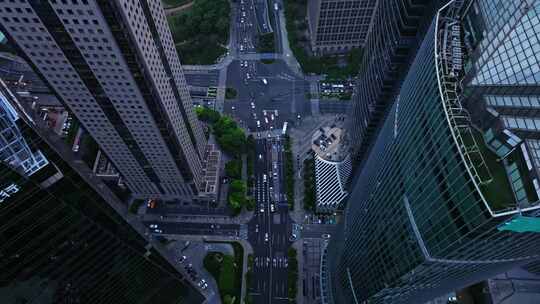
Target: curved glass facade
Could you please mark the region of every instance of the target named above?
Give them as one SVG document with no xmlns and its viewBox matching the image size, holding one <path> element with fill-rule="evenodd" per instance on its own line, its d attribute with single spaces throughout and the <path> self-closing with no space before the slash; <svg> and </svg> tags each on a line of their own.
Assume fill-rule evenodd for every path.
<svg viewBox="0 0 540 304">
<path fill-rule="evenodd" d="M 481 58 L 494 55 L 493 40 L 482 40 L 491 34 L 475 35 L 488 18 L 487 12 L 503 14 L 508 37 L 513 37 L 512 31 L 520 31 L 520 24 L 531 24 L 534 33 L 540 31 L 538 23 L 527 23 L 531 15 L 537 15 L 539 1 L 529 1 L 528 5 L 511 5 L 501 9 L 507 1 L 484 0 L 475 2 L 455 1 L 441 10 L 430 26 L 373 147 L 353 187 L 340 231 L 328 246 L 327 291 L 332 303 L 360 303 L 365 300 L 375 303 L 420 303 L 540 257 L 540 234 L 498 229 L 518 214 L 532 218 L 538 214 L 538 194 L 535 188 L 536 174 L 526 148 L 527 140 L 532 134 L 514 132 L 495 117 L 488 123 L 485 115 L 493 115 L 494 109 L 486 107 L 485 94 L 496 91 L 472 82 Z M 514 81 L 515 89 L 512 94 L 518 94 L 525 89 Z M 499 43 L 497 47 L 512 47 L 511 40 Z M 498 86 L 499 92 L 511 90 L 507 87 Z M 534 92 L 536 83 L 527 89 Z M 532 117 L 534 112 L 520 114 Z"/>
</svg>

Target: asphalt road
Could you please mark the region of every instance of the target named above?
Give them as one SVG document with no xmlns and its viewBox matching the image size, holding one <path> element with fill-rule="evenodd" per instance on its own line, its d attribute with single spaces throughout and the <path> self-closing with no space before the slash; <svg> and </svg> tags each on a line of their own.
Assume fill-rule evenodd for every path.
<svg viewBox="0 0 540 304">
<path fill-rule="evenodd" d="M 256 148 L 257 160 L 255 166 L 255 175 L 256 179 L 255 194 L 257 207 L 255 215 L 248 225 L 248 239 L 254 250 L 254 260 L 253 279 L 248 291 L 252 296 L 255 303 L 288 303 L 287 276 L 287 250 L 291 244 L 290 240 L 291 220 L 288 214 L 288 208 L 286 203 L 275 199 L 283 197 L 278 189 L 283 189 L 282 166 L 281 156 L 282 152 L 281 144 L 277 142 L 273 144 L 271 141 L 263 138 L 256 141 Z"/>
<path fill-rule="evenodd" d="M 219 70 L 184 70 L 184 74 L 188 85 L 196 87 L 211 87 L 209 86 L 217 87 L 219 80 Z"/>
<path fill-rule="evenodd" d="M 163 234 L 193 235 L 209 235 L 232 236 L 239 236 L 240 225 L 234 224 L 215 224 L 205 223 L 183 222 L 150 221 L 144 221 L 143 224 L 148 228 L 150 232 L 156 235 Z M 156 227 L 152 225 L 158 225 Z"/>
<path fill-rule="evenodd" d="M 227 79 L 227 87 L 234 87 L 239 92 L 236 101 L 226 101 L 224 111 L 240 121 L 253 131 L 262 131 L 277 128 L 282 128 L 284 121 L 292 122 L 300 117 L 304 117 L 310 110 L 309 100 L 306 99 L 306 94 L 309 90 L 309 83 L 303 79 L 295 76 L 286 64 L 282 60 L 277 60 L 272 64 L 264 64 L 259 61 L 234 61 L 229 65 Z M 270 113 L 277 110 L 277 114 L 272 121 Z M 259 121 L 260 127 L 256 122 Z"/>
<path fill-rule="evenodd" d="M 239 10 L 237 14 L 236 21 L 236 41 L 237 43 L 236 48 L 239 54 L 250 53 L 255 53 L 255 45 L 257 34 L 257 19 L 255 15 L 255 9 L 254 5 L 253 0 L 241 0 L 238 8 Z"/>
<path fill-rule="evenodd" d="M 255 5 L 255 10 L 257 26 L 260 32 L 265 34 L 268 33 L 272 32 L 273 29 L 269 22 L 268 16 L 267 9 L 272 9 L 267 7 L 267 1 L 265 0 L 251 0 Z M 246 1 L 248 0 L 243 0 Z"/>
<path fill-rule="evenodd" d="M 232 214 L 230 210 L 226 208 L 220 207 L 199 207 L 183 206 L 179 204 L 168 204 L 162 203 L 151 209 L 147 209 L 147 214 L 155 214 L 162 215 L 171 214 L 194 215 L 230 215 Z"/>
</svg>

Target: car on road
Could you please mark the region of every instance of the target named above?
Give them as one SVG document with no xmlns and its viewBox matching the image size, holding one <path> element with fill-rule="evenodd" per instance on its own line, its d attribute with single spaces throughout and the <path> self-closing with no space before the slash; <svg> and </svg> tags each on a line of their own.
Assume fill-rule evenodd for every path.
<svg viewBox="0 0 540 304">
<path fill-rule="evenodd" d="M 272 204 L 270 204 L 270 212 L 275 212 L 275 206 L 272 202 Z"/>
<path fill-rule="evenodd" d="M 251 102 L 250 105 L 252 109 L 255 109 L 255 103 L 253 102 Z"/>
<path fill-rule="evenodd" d="M 263 174 L 263 182 L 267 182 L 267 175 L 265 174 Z"/>
<path fill-rule="evenodd" d="M 262 81 L 265 86 L 266 84 L 267 86 L 268 82 L 266 78 L 262 78 Z"/>
<path fill-rule="evenodd" d="M 269 237 L 268 233 L 265 233 L 265 242 L 268 242 L 269 241 Z"/>
<path fill-rule="evenodd" d="M 268 118 L 266 116 L 264 119 L 266 124 L 270 123 L 269 122 Z"/>
<path fill-rule="evenodd" d="M 256 224 L 255 228 L 255 232 L 258 233 L 259 229 L 258 224 Z"/>
<path fill-rule="evenodd" d="M 257 135 L 258 138 L 262 137 L 261 136 L 260 132 L 258 132 Z"/>
<path fill-rule="evenodd" d="M 150 224 L 149 227 L 153 229 L 158 228 L 158 225 L 156 224 Z"/>
<path fill-rule="evenodd" d="M 262 154 L 259 154 L 259 160 L 263 159 L 262 158 Z"/>
<path fill-rule="evenodd" d="M 256 123 L 257 123 L 257 127 L 260 128 L 261 126 L 261 124 L 259 120 L 257 120 Z"/>
<path fill-rule="evenodd" d="M 261 206 L 260 211 L 262 213 L 264 213 L 265 209 L 264 206 Z"/>
<path fill-rule="evenodd" d="M 327 239 L 328 239 L 332 236 L 329 234 L 324 234 L 323 233 L 322 238 Z"/>
<path fill-rule="evenodd" d="M 179 259 L 180 264 L 181 263 L 185 261 L 187 257 L 184 255 L 185 256 L 181 256 Z"/>
<path fill-rule="evenodd" d="M 275 118 L 274 114 L 271 114 L 271 120 L 273 121 Z"/>
<path fill-rule="evenodd" d="M 151 209 L 155 208 L 157 204 L 156 200 L 154 199 L 149 199 L 147 203 L 147 207 Z"/>
</svg>

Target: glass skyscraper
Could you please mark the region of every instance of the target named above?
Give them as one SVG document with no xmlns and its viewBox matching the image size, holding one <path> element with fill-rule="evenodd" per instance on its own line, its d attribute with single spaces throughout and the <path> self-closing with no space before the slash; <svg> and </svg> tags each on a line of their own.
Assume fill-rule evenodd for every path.
<svg viewBox="0 0 540 304">
<path fill-rule="evenodd" d="M 26 303 L 175 303 L 202 303 L 204 297 L 191 287 L 174 267 L 128 223 L 76 172 L 63 159 L 56 151 L 34 132 L 30 120 L 18 111 L 15 97 L 2 85 L 0 89 L 0 150 L 2 157 L 0 168 L 0 302 L 4 304 Z"/>
<path fill-rule="evenodd" d="M 351 145 L 353 160 L 355 164 L 362 160 L 373 143 L 384 119 L 399 89 L 422 38 L 442 0 L 382 0 L 377 2 L 374 12 L 373 22 L 363 49 L 363 56 L 355 91 L 351 104 L 350 114 L 347 118 L 347 127 Z"/>
<path fill-rule="evenodd" d="M 475 1 L 451 1 L 437 12 L 421 44 L 370 153 L 354 183 L 339 233 L 331 239 L 323 265 L 323 298 L 330 303 L 360 303 L 367 300 L 371 303 L 422 303 L 450 291 L 463 287 L 514 267 L 540 258 L 540 234 L 535 227 L 539 227 L 540 203 L 538 143 L 540 122 L 540 52 L 540 1 L 479 0 Z"/>
</svg>

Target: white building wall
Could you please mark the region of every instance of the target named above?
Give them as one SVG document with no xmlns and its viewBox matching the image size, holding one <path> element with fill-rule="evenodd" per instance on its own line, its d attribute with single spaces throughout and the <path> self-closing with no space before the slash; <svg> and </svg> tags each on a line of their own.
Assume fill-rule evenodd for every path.
<svg viewBox="0 0 540 304">
<path fill-rule="evenodd" d="M 343 160 L 339 162 L 328 161 L 317 155 L 315 157 L 315 170 L 316 192 L 316 209 L 320 212 L 333 212 L 338 207 L 341 202 L 348 194 L 345 188 L 348 179 L 351 173 L 351 162 L 348 156 Z"/>
</svg>

